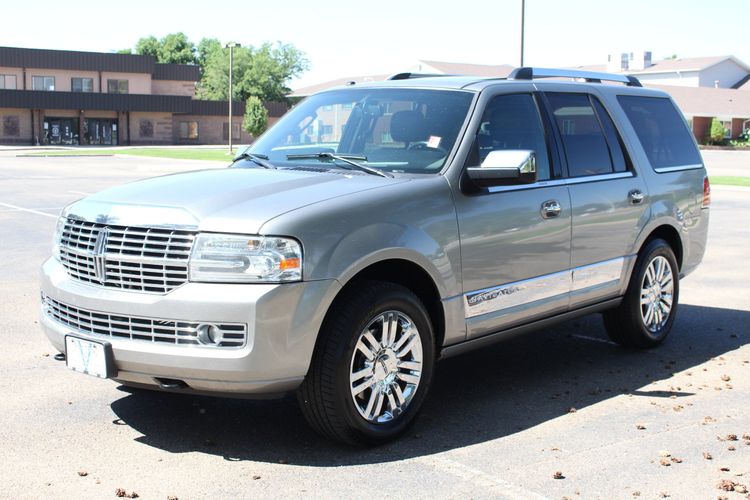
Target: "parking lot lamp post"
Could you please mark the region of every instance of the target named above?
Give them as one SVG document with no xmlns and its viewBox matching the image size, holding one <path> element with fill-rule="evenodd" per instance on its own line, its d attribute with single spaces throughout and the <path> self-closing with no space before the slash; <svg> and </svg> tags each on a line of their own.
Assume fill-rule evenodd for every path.
<svg viewBox="0 0 750 500">
<path fill-rule="evenodd" d="M 233 154 L 232 135 L 233 130 L 232 117 L 232 103 L 233 93 L 232 89 L 233 81 L 233 49 L 240 46 L 240 44 L 235 42 L 230 42 L 225 45 L 229 50 L 229 75 L 228 98 L 229 119 L 228 126 L 228 132 L 229 154 Z"/>
</svg>

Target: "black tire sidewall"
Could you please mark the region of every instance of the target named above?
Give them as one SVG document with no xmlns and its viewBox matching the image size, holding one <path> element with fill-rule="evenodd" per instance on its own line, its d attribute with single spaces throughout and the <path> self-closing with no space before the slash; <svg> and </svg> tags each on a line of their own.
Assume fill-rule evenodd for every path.
<svg viewBox="0 0 750 500">
<path fill-rule="evenodd" d="M 640 330 L 640 336 L 644 344 L 653 345 L 661 343 L 668 335 L 676 318 L 679 296 L 679 269 L 673 251 L 666 241 L 656 238 L 645 247 L 638 260 L 633 280 L 631 281 L 626 300 L 630 311 L 632 326 Z M 644 323 L 641 313 L 641 290 L 645 274 L 650 263 L 658 256 L 663 256 L 668 261 L 673 278 L 673 295 L 672 306 L 666 323 L 656 332 L 651 332 Z"/>
<path fill-rule="evenodd" d="M 347 426 L 355 431 L 360 439 L 372 443 L 383 442 L 394 438 L 404 432 L 419 411 L 431 384 L 435 357 L 435 345 L 432 325 L 424 306 L 415 295 L 406 289 L 397 285 L 385 287 L 376 300 L 352 312 L 348 328 L 350 332 L 341 350 L 335 379 L 336 393 L 336 403 Z M 353 402 L 350 391 L 350 369 L 352 357 L 360 334 L 372 319 L 389 310 L 401 311 L 411 318 L 419 332 L 423 350 L 422 373 L 418 388 L 407 408 L 396 418 L 390 422 L 375 424 L 368 422 L 360 415 Z"/>
</svg>

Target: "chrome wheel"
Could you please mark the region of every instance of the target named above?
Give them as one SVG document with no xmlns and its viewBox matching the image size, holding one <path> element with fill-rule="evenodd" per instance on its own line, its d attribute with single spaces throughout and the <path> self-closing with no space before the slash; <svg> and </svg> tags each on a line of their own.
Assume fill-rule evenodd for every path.
<svg viewBox="0 0 750 500">
<path fill-rule="evenodd" d="M 379 315 L 370 321 L 360 334 L 355 347 L 350 366 L 350 393 L 359 414 L 369 422 L 376 423 L 388 422 L 399 416 L 407 407 L 417 391 L 422 375 L 423 348 L 419 332 L 411 318 L 402 312 L 390 310 Z"/>
<path fill-rule="evenodd" d="M 641 315 L 644 325 L 649 332 L 655 333 L 665 326 L 669 318 L 673 305 L 674 282 L 670 264 L 664 256 L 658 255 L 649 263 L 643 278 L 640 297 Z"/>
</svg>

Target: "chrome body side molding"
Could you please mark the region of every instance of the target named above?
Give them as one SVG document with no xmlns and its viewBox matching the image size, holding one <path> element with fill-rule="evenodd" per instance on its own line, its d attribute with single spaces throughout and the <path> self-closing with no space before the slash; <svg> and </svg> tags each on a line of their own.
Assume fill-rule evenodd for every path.
<svg viewBox="0 0 750 500">
<path fill-rule="evenodd" d="M 622 273 L 625 261 L 624 257 L 617 258 L 530 279 L 469 292 L 464 294 L 465 317 L 468 319 L 485 314 L 492 313 L 570 293 L 584 291 L 605 285 L 619 283 L 622 278 Z"/>
</svg>

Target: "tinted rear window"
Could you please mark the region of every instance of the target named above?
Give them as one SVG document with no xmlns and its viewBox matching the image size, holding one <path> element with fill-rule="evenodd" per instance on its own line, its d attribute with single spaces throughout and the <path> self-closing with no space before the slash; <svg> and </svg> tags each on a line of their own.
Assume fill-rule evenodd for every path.
<svg viewBox="0 0 750 500">
<path fill-rule="evenodd" d="M 664 98 L 633 96 L 626 96 L 620 95 L 618 99 L 632 125 L 653 168 L 662 168 L 701 164 L 702 160 L 689 130 L 679 112 L 668 98 Z"/>
</svg>

